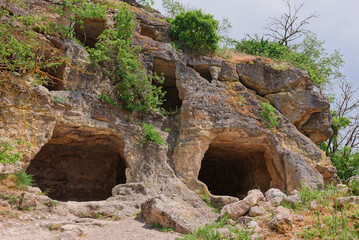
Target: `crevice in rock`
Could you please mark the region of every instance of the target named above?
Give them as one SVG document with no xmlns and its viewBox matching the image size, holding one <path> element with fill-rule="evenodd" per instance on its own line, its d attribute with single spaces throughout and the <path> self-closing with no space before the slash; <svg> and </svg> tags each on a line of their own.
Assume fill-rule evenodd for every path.
<svg viewBox="0 0 359 240">
<path fill-rule="evenodd" d="M 154 30 L 148 26 L 144 24 L 140 24 L 141 31 L 141 35 L 148 37 L 154 40 L 155 41 L 157 41 L 156 35 Z"/>
<path fill-rule="evenodd" d="M 207 64 L 203 64 L 201 65 L 189 66 L 192 68 L 197 72 L 204 78 L 210 82 L 212 81 L 212 76 L 209 69 L 210 66 Z"/>
<path fill-rule="evenodd" d="M 78 127 L 61 125 L 55 128 L 52 137 L 46 145 L 44 145 L 35 157 L 30 163 L 27 172 L 34 175 L 35 182 L 43 192 L 48 192 L 48 196 L 56 200 L 67 201 L 71 200 L 78 201 L 104 200 L 111 196 L 112 188 L 118 184 L 126 183 L 126 178 L 125 174 L 126 164 L 123 153 L 124 147 L 124 139 L 109 131 L 101 129 L 84 127 Z"/>
<path fill-rule="evenodd" d="M 92 19 L 88 19 L 84 20 L 83 25 L 76 23 L 74 27 L 74 29 L 76 36 L 84 45 L 89 47 L 92 48 L 94 47 L 98 40 L 97 38 L 102 34 L 105 29 L 106 25 L 105 19 L 99 18 L 94 18 Z"/>
<path fill-rule="evenodd" d="M 45 87 L 50 91 L 59 91 L 64 90 L 66 89 L 63 80 L 64 73 L 66 65 L 64 63 L 57 67 L 53 67 L 45 69 L 43 69 L 41 70 L 48 74 L 48 76 L 47 83 L 43 86 Z"/>
<path fill-rule="evenodd" d="M 175 63 L 173 62 L 163 60 L 159 58 L 154 58 L 153 63 L 153 72 L 160 76 L 163 76 L 165 80 L 163 84 L 160 84 L 155 82 L 154 84 L 158 86 L 162 86 L 164 91 L 166 91 L 165 97 L 165 101 L 162 107 L 168 111 L 178 109 L 181 107 L 182 103 L 181 99 L 179 97 L 179 92 L 176 86 L 176 70 Z"/>
<path fill-rule="evenodd" d="M 271 165 L 269 157 L 260 142 L 256 143 L 256 140 L 245 140 L 242 142 L 234 142 L 219 138 L 212 141 L 202 161 L 198 179 L 204 182 L 208 187 L 211 193 L 215 195 L 227 195 L 237 197 L 241 199 L 245 197 L 248 191 L 255 188 L 259 188 L 261 191 L 265 191 L 269 189 L 273 180 L 274 174 L 269 169 Z"/>
</svg>

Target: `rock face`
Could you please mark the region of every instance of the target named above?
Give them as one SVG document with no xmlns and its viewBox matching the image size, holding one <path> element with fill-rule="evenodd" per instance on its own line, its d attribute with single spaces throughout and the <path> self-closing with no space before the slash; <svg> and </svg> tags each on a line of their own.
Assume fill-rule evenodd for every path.
<svg viewBox="0 0 359 240">
<path fill-rule="evenodd" d="M 142 48 L 140 59 L 149 73 L 163 73 L 165 80 L 163 87 L 167 91 L 164 109 L 180 108 L 178 115 L 165 117 L 158 113 L 140 114 L 127 112 L 120 107 L 114 107 L 100 100 L 99 96 L 103 93 L 116 97 L 112 83 L 103 73 L 103 69 L 89 67 L 87 50 L 74 42 L 53 37 L 46 39 L 67 56 L 72 67 L 65 65 L 58 76 L 61 81 L 57 83 L 62 88 L 54 88 L 47 86 L 32 86 L 15 88 L 16 94 L 11 96 L 0 93 L 0 97 L 7 108 L 0 108 L 0 113 L 6 123 L 0 127 L 1 140 L 15 141 L 20 140 L 30 142 L 31 146 L 20 149 L 24 153 L 22 161 L 16 165 L 0 166 L 0 173 L 8 173 L 23 169 L 35 175 L 36 184 L 44 191 L 50 189 L 51 198 L 61 200 L 83 200 L 134 201 L 138 196 L 144 204 L 142 208 L 147 221 L 173 227 L 180 232 L 190 232 L 197 226 L 216 219 L 218 215 L 211 210 L 197 194 L 201 184 L 190 187 L 184 183 L 201 182 L 207 185 L 210 192 L 216 195 L 228 195 L 233 197 L 210 198 L 221 205 L 231 203 L 236 210 L 235 217 L 243 214 L 264 197 L 254 193 L 239 202 L 249 190 L 259 186 L 264 192 L 273 187 L 289 192 L 305 184 L 314 189 L 337 175 L 330 161 L 313 142 L 321 141 L 329 134 L 330 118 L 327 99 L 313 91 L 308 74 L 287 64 L 283 65 L 259 58 L 253 62 L 236 65 L 220 59 L 204 57 L 192 58 L 174 49 L 169 42 L 169 26 L 159 13 L 149 13 L 139 8 L 131 6 L 139 21 L 134 43 Z M 278 128 L 271 131 L 261 124 L 261 102 L 268 99 L 278 108 L 281 117 Z M 158 146 L 152 143 L 142 144 L 143 136 L 139 123 L 144 122 L 155 124 L 157 130 L 170 145 Z M 29 104 L 26 97 L 29 90 L 38 98 Z M 109 204 L 108 208 L 121 211 L 121 204 Z M 104 24 L 108 27 L 112 25 L 110 16 Z M 94 30 L 89 36 L 96 36 L 99 32 Z M 40 2 L 45 6 L 51 3 L 44 0 Z M 232 208 L 226 212 L 235 212 Z"/>
<path fill-rule="evenodd" d="M 196 228 L 206 223 L 206 218 L 203 216 L 187 203 L 181 199 L 178 198 L 172 199 L 162 196 L 160 196 L 147 201 L 141 205 L 141 212 L 147 223 L 154 224 L 160 224 L 164 227 L 170 227 L 174 229 L 178 232 L 185 233 L 189 233 L 193 232 Z"/>
</svg>

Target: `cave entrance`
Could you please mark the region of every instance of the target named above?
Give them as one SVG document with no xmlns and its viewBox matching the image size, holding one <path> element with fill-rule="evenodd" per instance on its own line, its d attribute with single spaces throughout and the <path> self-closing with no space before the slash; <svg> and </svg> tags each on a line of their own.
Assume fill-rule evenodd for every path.
<svg viewBox="0 0 359 240">
<path fill-rule="evenodd" d="M 198 179 L 204 182 L 208 187 L 211 193 L 215 195 L 225 195 L 237 197 L 241 199 L 245 197 L 248 191 L 255 188 L 259 188 L 262 191 L 266 191 L 270 188 L 272 179 L 271 175 L 268 169 L 268 158 L 264 150 L 261 146 L 246 145 L 236 142 L 231 142 L 213 141 L 204 156 L 201 166 Z"/>
<path fill-rule="evenodd" d="M 200 76 L 204 78 L 210 82 L 212 81 L 212 74 L 210 72 L 209 67 L 211 67 L 207 64 L 202 64 L 204 65 L 199 65 L 193 66 L 193 69 L 200 74 Z"/>
<path fill-rule="evenodd" d="M 77 38 L 86 46 L 92 48 L 94 48 L 96 43 L 98 42 L 98 37 L 102 34 L 106 27 L 106 24 L 105 19 L 99 18 L 92 18 L 90 19 L 85 19 L 83 23 L 83 24 L 76 23 L 74 27 L 74 30 Z"/>
<path fill-rule="evenodd" d="M 165 101 L 161 107 L 168 111 L 172 111 L 180 108 L 182 104 L 182 102 L 180 98 L 179 97 L 179 92 L 176 86 L 176 70 L 175 63 L 173 62 L 167 61 L 157 58 L 155 58 L 153 62 L 153 72 L 160 76 L 164 76 L 165 80 L 163 84 L 154 83 L 158 86 L 162 86 L 164 91 L 166 91 L 165 97 Z"/>
<path fill-rule="evenodd" d="M 104 200 L 111 196 L 112 188 L 118 184 L 126 183 L 125 168 L 126 170 L 126 163 L 123 156 L 124 142 L 122 138 L 110 132 L 95 128 L 89 128 L 69 126 L 57 126 L 54 130 L 52 138 L 40 151 L 30 163 L 27 172 L 34 175 L 35 182 L 43 192 L 48 192 L 48 196 L 54 199 L 62 201 L 87 201 Z"/>
</svg>

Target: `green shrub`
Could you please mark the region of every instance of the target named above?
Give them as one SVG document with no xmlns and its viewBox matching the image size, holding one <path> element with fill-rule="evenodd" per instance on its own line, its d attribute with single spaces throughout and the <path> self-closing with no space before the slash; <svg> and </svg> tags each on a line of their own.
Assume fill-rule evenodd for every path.
<svg viewBox="0 0 359 240">
<path fill-rule="evenodd" d="M 337 50 L 330 54 L 326 53 L 323 46 L 324 42 L 319 40 L 313 35 L 306 37 L 301 44 L 294 45 L 290 48 L 286 47 L 277 42 L 258 38 L 249 40 L 245 39 L 236 42 L 236 49 L 249 54 L 271 58 L 275 60 L 288 62 L 299 68 L 307 71 L 314 85 L 319 88 L 325 86 L 329 81 L 329 79 L 342 78 L 343 74 L 339 71 L 344 62 L 341 54 Z"/>
<path fill-rule="evenodd" d="M 13 143 L 11 143 L 6 141 L 4 142 L 0 142 L 0 163 L 3 164 L 13 164 L 16 162 L 21 160 L 22 158 L 23 153 L 21 152 L 14 152 L 15 148 L 19 145 L 19 142 Z"/>
<path fill-rule="evenodd" d="M 271 129 L 272 129 L 279 126 L 278 120 L 282 117 L 276 114 L 276 109 L 269 103 L 262 102 L 261 105 L 263 109 L 261 113 L 261 119 L 262 123 L 266 128 Z"/>
<path fill-rule="evenodd" d="M 350 187 L 351 194 L 359 196 L 359 181 L 355 178 L 351 180 L 350 179 L 349 185 L 349 189 Z"/>
<path fill-rule="evenodd" d="M 117 101 L 110 96 L 109 96 L 106 94 L 101 94 L 99 98 L 101 100 L 102 100 L 115 107 L 119 106 L 118 105 Z"/>
<path fill-rule="evenodd" d="M 90 19 L 97 18 L 106 19 L 106 6 L 102 4 L 99 3 L 89 2 L 86 0 L 64 0 L 64 6 L 66 10 L 66 11 L 59 13 L 65 14 L 71 20 L 82 25 L 85 19 Z M 73 13 L 72 17 L 69 13 Z"/>
<path fill-rule="evenodd" d="M 252 39 L 248 40 L 244 38 L 241 41 L 237 41 L 235 44 L 236 49 L 238 50 L 252 55 L 265 57 L 275 59 L 283 59 L 284 57 L 288 52 L 288 48 L 276 42 L 270 41 L 271 40 L 260 38 L 262 39 Z"/>
<path fill-rule="evenodd" d="M 15 174 L 16 182 L 16 187 L 21 190 L 27 190 L 28 186 L 32 186 L 34 183 L 33 176 L 34 175 L 30 174 L 25 173 L 27 172 L 21 171 Z"/>
<path fill-rule="evenodd" d="M 219 22 L 213 18 L 213 16 L 209 14 L 205 14 L 200 10 L 196 10 L 179 13 L 171 22 L 172 26 L 170 30 L 170 33 L 176 40 L 175 44 L 180 48 L 188 51 L 195 54 L 199 55 L 203 55 L 215 50 L 218 48 L 218 43 L 220 39 L 217 33 L 219 25 Z"/>
<path fill-rule="evenodd" d="M 163 140 L 161 136 L 156 130 L 155 126 L 151 124 L 144 123 L 142 126 L 142 131 L 145 137 L 144 142 L 149 141 L 151 141 L 158 145 L 167 145 L 167 143 Z"/>
<path fill-rule="evenodd" d="M 12 86 L 13 83 L 23 86 L 27 84 L 24 82 L 32 77 L 32 84 L 47 84 L 52 78 L 44 69 L 56 68 L 66 62 L 65 58 L 60 56 L 56 51 L 51 51 L 51 53 L 47 55 L 44 54 L 46 51 L 43 43 L 32 29 L 34 28 L 38 19 L 32 16 L 22 17 L 6 12 L 3 12 L 5 20 L 1 20 L 0 29 L 0 78 L 3 78 L 0 82 L 0 91 L 13 96 L 15 87 Z M 29 96 L 27 100 L 30 101 L 34 101 L 33 96 Z M 13 72 L 19 73 L 21 77 L 15 77 Z"/>
<path fill-rule="evenodd" d="M 134 33 L 135 23 L 135 18 L 133 13 L 126 6 L 122 6 L 119 10 L 115 18 L 115 29 L 106 29 L 99 37 L 94 49 L 89 49 L 90 58 L 94 66 L 101 63 L 106 69 L 106 74 L 115 82 L 115 88 L 119 91 L 122 105 L 124 109 L 131 111 L 139 110 L 144 112 L 156 109 L 162 105 L 165 92 L 162 92 L 162 87 L 157 87 L 151 84 L 152 78 L 161 83 L 164 79 L 156 75 L 152 76 L 148 76 L 145 71 L 141 68 L 141 63 L 139 59 L 139 47 L 132 47 L 132 38 Z"/>
</svg>

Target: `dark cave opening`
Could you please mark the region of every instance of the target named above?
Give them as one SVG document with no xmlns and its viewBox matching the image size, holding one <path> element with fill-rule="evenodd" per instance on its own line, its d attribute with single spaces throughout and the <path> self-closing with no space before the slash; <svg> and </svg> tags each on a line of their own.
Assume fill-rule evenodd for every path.
<svg viewBox="0 0 359 240">
<path fill-rule="evenodd" d="M 208 187 L 211 193 L 215 195 L 225 195 L 237 197 L 241 199 L 245 197 L 248 191 L 255 188 L 259 188 L 262 191 L 267 191 L 270 187 L 272 178 L 268 170 L 267 163 L 264 151 L 259 148 L 255 148 L 246 146 L 241 146 L 237 144 L 225 144 L 212 142 L 202 161 L 198 179 L 205 183 Z"/>
<path fill-rule="evenodd" d="M 164 104 L 162 106 L 165 110 L 169 111 L 178 109 L 182 106 L 182 102 L 180 98 L 179 97 L 179 92 L 176 86 L 176 70 L 175 63 L 173 62 L 167 61 L 157 58 L 155 58 L 153 62 L 153 72 L 160 76 L 163 76 L 165 80 L 163 84 L 154 83 L 158 86 L 162 86 L 163 91 L 166 91 Z"/>
<path fill-rule="evenodd" d="M 91 201 L 104 200 L 111 196 L 112 188 L 119 184 L 126 183 L 125 168 L 126 170 L 126 163 L 123 156 L 124 143 L 122 138 L 111 133 L 105 132 L 101 130 L 89 128 L 81 128 L 65 126 L 59 126 L 55 128 L 53 136 L 49 142 L 45 145 L 30 163 L 27 172 L 34 175 L 35 182 L 43 192 L 47 192 L 50 198 L 62 201 Z"/>
<path fill-rule="evenodd" d="M 201 76 L 210 82 L 212 81 L 212 76 L 209 69 L 209 65 L 207 64 L 202 64 L 204 65 L 199 65 L 193 66 L 193 69 L 201 75 L 199 76 Z"/>
<path fill-rule="evenodd" d="M 50 91 L 57 91 L 66 90 L 65 85 L 63 81 L 63 77 L 66 65 L 64 63 L 57 67 L 53 67 L 45 69 L 41 69 L 48 74 L 48 76 L 47 83 L 43 85 Z"/>
<path fill-rule="evenodd" d="M 83 24 L 79 24 L 77 23 L 75 24 L 74 29 L 76 36 L 85 46 L 92 48 L 94 48 L 98 40 L 98 37 L 102 34 L 106 27 L 106 23 L 104 19 L 100 18 L 91 18 L 93 19 L 88 19 L 84 20 Z"/>
</svg>

